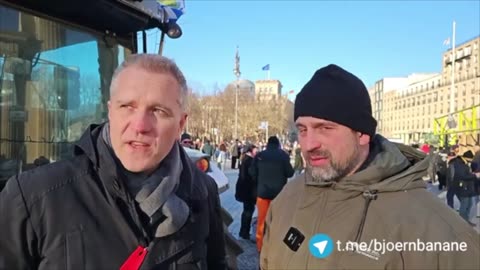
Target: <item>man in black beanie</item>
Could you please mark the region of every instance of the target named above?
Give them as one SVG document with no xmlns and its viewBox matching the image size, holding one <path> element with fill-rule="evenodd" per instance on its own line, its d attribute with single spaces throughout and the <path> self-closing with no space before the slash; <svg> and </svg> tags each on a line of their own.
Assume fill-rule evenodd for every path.
<svg viewBox="0 0 480 270">
<path fill-rule="evenodd" d="M 358 77 L 335 65 L 329 65 L 317 71 L 295 98 L 294 118 L 298 131 L 298 138 L 306 164 L 305 172 L 289 182 L 271 204 L 267 217 L 260 261 L 261 269 L 480 269 L 480 238 L 476 231 L 427 190 L 422 177 L 428 173 L 429 157 L 408 146 L 393 143 L 375 133 L 376 121 L 372 116 L 369 95 L 365 86 Z M 425 250 L 425 244 L 442 243 L 444 248 Z M 374 240 L 396 248 L 387 250 L 380 248 Z M 453 247 L 454 243 L 464 243 L 465 248 L 460 250 Z M 414 247 L 403 245 L 416 242 Z"/>
<path fill-rule="evenodd" d="M 281 149 L 280 141 L 275 135 L 268 138 L 266 150 L 262 151 L 256 155 L 249 168 L 249 174 L 257 185 L 257 198 L 256 202 L 257 210 L 257 218 L 256 241 L 258 251 L 262 250 L 262 244 L 264 233 L 264 228 L 265 220 L 271 202 L 280 192 L 287 182 L 289 178 L 293 176 L 294 171 L 287 153 Z"/>
</svg>

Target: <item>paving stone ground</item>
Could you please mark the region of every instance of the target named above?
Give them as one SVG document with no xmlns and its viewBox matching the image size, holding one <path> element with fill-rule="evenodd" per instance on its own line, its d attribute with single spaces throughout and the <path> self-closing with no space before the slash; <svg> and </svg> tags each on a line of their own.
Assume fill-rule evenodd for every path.
<svg viewBox="0 0 480 270">
<path fill-rule="evenodd" d="M 234 199 L 235 185 L 237 180 L 238 174 L 238 170 L 232 170 L 228 169 L 224 171 L 229 180 L 230 188 L 226 191 L 220 195 L 221 202 L 222 206 L 227 210 L 234 219 L 233 223 L 229 226 L 229 230 L 233 236 L 237 238 L 244 251 L 240 256 L 239 254 L 237 261 L 239 270 L 243 270 L 258 269 L 258 261 L 259 255 L 256 249 L 256 246 L 253 240 L 255 233 L 254 226 L 252 226 L 251 237 L 252 241 L 242 239 L 238 235 L 240 228 L 241 214 L 243 209 L 243 205 Z M 254 215 L 254 220 L 256 220 L 256 212 Z"/>
</svg>

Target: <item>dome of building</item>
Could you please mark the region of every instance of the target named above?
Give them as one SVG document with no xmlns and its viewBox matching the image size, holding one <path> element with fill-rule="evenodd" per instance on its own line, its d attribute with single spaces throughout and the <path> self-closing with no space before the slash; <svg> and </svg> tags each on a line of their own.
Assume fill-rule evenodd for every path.
<svg viewBox="0 0 480 270">
<path fill-rule="evenodd" d="M 251 92 L 252 93 L 254 93 L 255 89 L 255 85 L 252 81 L 245 79 L 241 79 L 237 81 L 237 80 L 231 82 L 227 85 L 226 89 L 230 89 L 235 90 L 238 84 L 239 90 L 247 90 Z"/>
</svg>

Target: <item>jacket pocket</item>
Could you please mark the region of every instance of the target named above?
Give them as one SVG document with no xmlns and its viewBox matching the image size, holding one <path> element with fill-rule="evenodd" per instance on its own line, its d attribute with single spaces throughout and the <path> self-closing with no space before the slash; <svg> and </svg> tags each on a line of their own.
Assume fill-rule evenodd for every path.
<svg viewBox="0 0 480 270">
<path fill-rule="evenodd" d="M 177 262 L 174 264 L 174 270 L 200 270 L 207 269 L 206 264 L 207 263 L 203 263 L 200 261 L 198 261 L 196 262 L 181 263 Z M 201 266 L 204 265 L 206 266 Z"/>
<path fill-rule="evenodd" d="M 66 268 L 64 269 L 71 270 L 78 270 L 85 269 L 85 261 L 84 246 L 82 234 L 82 230 L 71 232 L 66 234 L 65 239 L 65 256 Z"/>
</svg>

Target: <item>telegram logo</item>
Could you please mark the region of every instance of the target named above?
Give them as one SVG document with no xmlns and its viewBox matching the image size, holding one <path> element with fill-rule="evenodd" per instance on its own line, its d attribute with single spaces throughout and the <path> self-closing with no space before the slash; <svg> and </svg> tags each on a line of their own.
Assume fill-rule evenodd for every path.
<svg viewBox="0 0 480 270">
<path fill-rule="evenodd" d="M 325 234 L 316 234 L 310 239 L 309 244 L 309 249 L 311 253 L 314 257 L 322 259 L 327 257 L 333 252 L 334 246 L 333 240 L 327 235 Z"/>
</svg>

